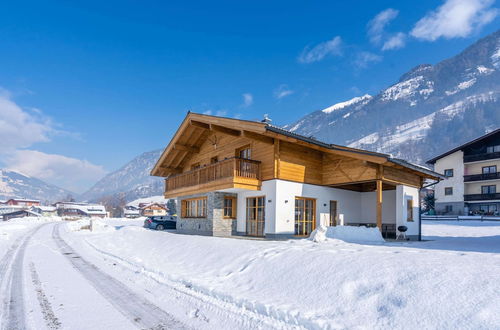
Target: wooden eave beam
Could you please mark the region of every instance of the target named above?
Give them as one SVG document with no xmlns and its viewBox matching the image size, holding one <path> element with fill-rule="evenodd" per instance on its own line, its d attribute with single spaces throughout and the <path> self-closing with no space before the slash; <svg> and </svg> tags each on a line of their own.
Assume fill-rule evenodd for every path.
<svg viewBox="0 0 500 330">
<path fill-rule="evenodd" d="M 229 128 L 222 126 L 211 124 L 210 125 L 210 129 L 213 131 L 218 132 L 229 135 L 234 136 L 241 136 L 241 132 L 242 131 Z"/>
<path fill-rule="evenodd" d="M 210 129 L 210 124 L 209 124 L 202 122 L 194 120 L 191 120 L 190 123 L 193 126 L 208 130 Z"/>
<path fill-rule="evenodd" d="M 275 139 L 274 139 L 271 137 L 265 135 L 252 132 L 251 131 L 243 130 L 243 136 L 248 138 L 251 139 L 259 141 L 265 143 L 270 144 L 274 144 Z"/>
<path fill-rule="evenodd" d="M 184 151 L 192 153 L 199 153 L 200 151 L 199 147 L 183 145 L 184 144 L 175 143 L 173 147 L 173 149 L 178 150 Z"/>
</svg>

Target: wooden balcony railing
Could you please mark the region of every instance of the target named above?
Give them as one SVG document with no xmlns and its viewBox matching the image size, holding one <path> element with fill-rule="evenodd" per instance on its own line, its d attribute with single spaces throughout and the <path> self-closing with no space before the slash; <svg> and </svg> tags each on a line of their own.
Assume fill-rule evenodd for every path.
<svg viewBox="0 0 500 330">
<path fill-rule="evenodd" d="M 245 159 L 234 157 L 235 158 L 230 158 L 183 173 L 170 177 L 165 180 L 165 184 L 166 192 L 181 188 L 189 187 L 208 183 L 227 178 L 236 177 L 254 179 L 260 180 L 260 161 Z"/>
<path fill-rule="evenodd" d="M 488 173 L 478 174 L 468 175 L 464 175 L 464 182 L 478 181 L 487 180 L 491 180 L 500 179 L 500 172 L 496 172 L 494 173 Z"/>
</svg>

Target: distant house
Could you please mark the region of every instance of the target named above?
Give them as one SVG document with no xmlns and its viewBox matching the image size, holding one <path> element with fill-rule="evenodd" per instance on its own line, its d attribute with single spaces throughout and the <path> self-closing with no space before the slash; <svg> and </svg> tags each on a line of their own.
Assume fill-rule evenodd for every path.
<svg viewBox="0 0 500 330">
<path fill-rule="evenodd" d="M 9 205 L 23 206 L 25 207 L 38 206 L 40 205 L 40 201 L 39 200 L 25 199 L 10 199 L 4 204 Z"/>
<path fill-rule="evenodd" d="M 64 217 L 72 217 L 76 218 L 85 217 L 96 217 L 103 218 L 108 216 L 105 208 L 103 205 L 74 202 L 59 202 L 55 204 L 57 211 L 57 215 Z"/>
<path fill-rule="evenodd" d="M 125 218 L 136 218 L 141 216 L 141 212 L 140 208 L 133 206 L 129 205 L 124 207 L 123 212 Z"/>
<path fill-rule="evenodd" d="M 464 214 L 485 215 L 500 215 L 500 128 L 489 133 L 459 146 L 433 158 L 426 162 L 432 164 L 437 172 L 444 173 L 446 179 L 438 183 L 435 188 L 435 209 L 438 214 L 460 215 Z"/>
<path fill-rule="evenodd" d="M 140 212 L 142 216 L 163 216 L 167 215 L 168 211 L 166 207 L 165 206 L 158 203 L 150 203 L 152 204 L 145 205 L 140 208 Z"/>
<path fill-rule="evenodd" d="M 30 209 L 30 211 L 34 212 L 41 215 L 41 216 L 48 217 L 57 216 L 57 208 L 53 206 L 43 206 L 39 205 L 41 206 L 32 206 Z"/>
<path fill-rule="evenodd" d="M 3 214 L 2 217 L 3 217 L 3 221 L 7 221 L 14 218 L 18 218 L 30 216 L 38 216 L 40 215 L 29 210 L 19 210 L 12 212 Z"/>
</svg>

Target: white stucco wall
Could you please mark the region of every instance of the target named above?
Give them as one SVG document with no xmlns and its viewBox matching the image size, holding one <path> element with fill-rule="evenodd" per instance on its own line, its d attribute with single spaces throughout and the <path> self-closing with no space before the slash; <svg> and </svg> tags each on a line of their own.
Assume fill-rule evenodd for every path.
<svg viewBox="0 0 500 330">
<path fill-rule="evenodd" d="M 463 202 L 464 188 L 463 174 L 464 175 L 463 151 L 458 151 L 438 160 L 435 164 L 434 170 L 439 173 L 444 174 L 445 169 L 454 169 L 454 176 L 446 179 L 435 185 L 435 192 L 436 202 L 440 203 L 459 202 Z M 448 196 L 444 195 L 445 187 L 453 187 L 453 195 Z"/>
<path fill-rule="evenodd" d="M 402 185 L 398 185 L 396 188 L 396 225 L 399 226 L 403 225 L 408 227 L 407 235 L 418 235 L 419 231 L 420 216 L 419 211 L 419 189 Z M 413 222 L 407 220 L 407 208 L 406 199 L 413 199 Z"/>
<path fill-rule="evenodd" d="M 387 190 L 383 191 L 382 200 L 382 215 L 383 223 L 388 224 L 396 224 L 396 190 Z M 376 192 L 365 192 L 361 194 L 361 221 L 358 222 L 367 223 L 376 223 Z"/>
</svg>

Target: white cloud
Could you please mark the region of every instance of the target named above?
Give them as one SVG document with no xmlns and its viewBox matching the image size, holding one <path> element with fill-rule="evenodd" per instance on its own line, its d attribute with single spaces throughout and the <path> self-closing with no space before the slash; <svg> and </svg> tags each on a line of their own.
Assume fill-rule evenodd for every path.
<svg viewBox="0 0 500 330">
<path fill-rule="evenodd" d="M 388 38 L 384 43 L 382 47 L 382 50 L 386 50 L 397 49 L 401 48 L 405 46 L 406 38 L 406 34 L 401 32 L 398 33 Z"/>
<path fill-rule="evenodd" d="M 46 180 L 51 183 L 76 192 L 88 187 L 105 174 L 104 169 L 85 160 L 81 160 L 60 155 L 48 154 L 34 150 L 25 150 L 37 143 L 51 142 L 51 137 L 66 136 L 77 138 L 77 134 L 59 130 L 57 125 L 39 109 L 23 109 L 12 100 L 9 92 L 0 87 L 0 164 L 8 168 L 42 180 Z"/>
<path fill-rule="evenodd" d="M 6 166 L 8 169 L 17 171 L 27 175 L 41 179 L 75 192 L 81 192 L 86 189 L 90 188 L 93 183 L 104 176 L 106 172 L 101 166 L 95 165 L 87 161 L 55 154 L 49 154 L 34 150 L 18 150 L 7 156 Z"/>
<path fill-rule="evenodd" d="M 334 56 L 332 55 L 338 56 L 342 55 L 342 41 L 340 36 L 337 36 L 332 39 L 328 41 L 319 44 L 311 48 L 307 47 L 303 50 L 301 54 L 298 58 L 298 61 L 302 63 L 311 63 L 323 60 L 327 56 Z"/>
<path fill-rule="evenodd" d="M 378 45 L 382 40 L 383 36 L 385 27 L 394 19 L 399 15 L 399 11 L 391 8 L 387 8 L 389 9 L 384 10 L 375 16 L 368 24 L 368 35 L 372 43 Z"/>
<path fill-rule="evenodd" d="M 24 148 L 38 142 L 47 142 L 50 140 L 49 136 L 56 132 L 51 121 L 38 111 L 34 111 L 28 112 L 24 110 L 11 100 L 8 92 L 1 90 L 0 97 L 0 153 L 5 152 L 12 151 L 18 148 Z"/>
<path fill-rule="evenodd" d="M 414 37 L 423 40 L 433 41 L 442 37 L 447 39 L 461 37 L 466 37 L 479 29 L 486 24 L 492 21 L 498 14 L 498 10 L 492 7 L 494 0 L 447 0 L 444 4 L 428 14 L 418 21 L 410 33 Z"/>
<path fill-rule="evenodd" d="M 207 115 L 212 115 L 212 110 L 207 110 L 202 113 L 202 114 Z"/>
<path fill-rule="evenodd" d="M 289 88 L 286 84 L 282 84 L 275 90 L 273 94 L 276 99 L 278 99 L 278 100 L 288 96 L 294 93 L 294 91 Z"/>
<path fill-rule="evenodd" d="M 367 68 L 369 64 L 372 63 L 380 62 L 382 60 L 382 56 L 378 55 L 368 52 L 361 52 L 356 55 L 356 56 L 353 62 L 355 66 L 359 69 Z"/>
<path fill-rule="evenodd" d="M 253 103 L 253 95 L 250 93 L 244 93 L 243 95 L 242 93 L 243 101 L 242 107 L 248 107 L 252 105 Z"/>
</svg>

